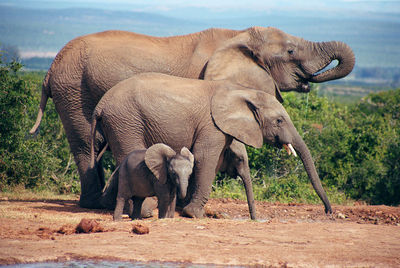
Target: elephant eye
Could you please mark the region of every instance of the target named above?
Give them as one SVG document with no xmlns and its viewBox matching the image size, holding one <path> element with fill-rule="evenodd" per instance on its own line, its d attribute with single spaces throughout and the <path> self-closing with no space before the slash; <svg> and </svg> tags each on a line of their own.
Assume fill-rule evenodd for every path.
<svg viewBox="0 0 400 268">
<path fill-rule="evenodd" d="M 276 123 L 277 121 L 277 125 L 279 125 L 283 123 L 283 120 L 281 119 L 277 119 Z"/>
<path fill-rule="evenodd" d="M 294 50 L 293 49 L 289 49 L 288 52 L 289 55 L 293 55 L 294 54 Z"/>
</svg>

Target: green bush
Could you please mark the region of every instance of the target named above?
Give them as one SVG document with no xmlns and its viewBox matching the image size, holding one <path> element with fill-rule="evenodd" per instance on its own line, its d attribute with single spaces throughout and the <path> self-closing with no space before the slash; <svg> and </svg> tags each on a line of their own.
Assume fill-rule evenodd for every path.
<svg viewBox="0 0 400 268">
<path fill-rule="evenodd" d="M 74 162 L 70 154 L 68 144 L 60 121 L 51 101 L 47 104 L 45 115 L 42 122 L 40 135 L 33 139 L 27 131 L 33 126 L 39 104 L 41 89 L 41 83 L 45 73 L 29 73 L 22 75 L 19 70 L 23 66 L 17 62 L 6 64 L 0 63 L 0 135 L 0 191 L 11 190 L 14 186 L 21 185 L 29 189 L 50 189 L 64 193 L 69 192 L 76 193 L 80 191 L 79 181 Z"/>
</svg>

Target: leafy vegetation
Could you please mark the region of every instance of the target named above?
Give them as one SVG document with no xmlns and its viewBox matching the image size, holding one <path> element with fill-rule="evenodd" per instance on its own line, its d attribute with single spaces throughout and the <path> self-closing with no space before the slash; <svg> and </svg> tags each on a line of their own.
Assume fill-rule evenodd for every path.
<svg viewBox="0 0 400 268">
<path fill-rule="evenodd" d="M 285 106 L 299 132 L 306 142 L 314 158 L 321 179 L 332 203 L 344 203 L 350 200 L 364 200 L 370 204 L 400 205 L 400 100 L 400 89 L 371 94 L 354 104 L 341 104 L 319 96 L 317 87 L 308 94 L 288 93 L 284 94 Z M 57 193 L 80 193 L 79 178 L 61 123 L 55 110 L 52 101 L 48 101 L 39 136 L 33 138 L 27 133 L 35 121 L 40 98 L 42 80 L 45 72 L 20 72 L 21 64 L 14 62 L 6 64 L 0 62 L 0 191 L 4 192 L 22 188 L 37 191 L 45 190 Z M 248 148 L 254 191 L 256 199 L 268 201 L 321 203 L 309 182 L 300 159 L 288 156 L 284 150 L 266 145 L 260 149 Z M 223 178 L 219 175 L 222 180 L 215 180 L 212 196 L 246 199 L 241 181 L 235 178 Z M 110 155 L 106 161 L 106 174 L 110 174 L 114 167 Z"/>
<path fill-rule="evenodd" d="M 0 69 L 0 185 L 0 191 L 6 191 L 21 184 L 26 188 L 38 190 L 49 189 L 63 193 L 78 192 L 80 188 L 78 176 L 74 162 L 70 154 L 68 144 L 60 121 L 51 101 L 47 105 L 46 114 L 42 123 L 40 135 L 34 139 L 28 135 L 28 131 L 33 125 L 36 116 L 40 98 L 41 88 L 44 73 L 31 73 L 19 74 L 19 70 L 22 66 L 16 61 L 9 64 L 1 64 Z"/>
</svg>

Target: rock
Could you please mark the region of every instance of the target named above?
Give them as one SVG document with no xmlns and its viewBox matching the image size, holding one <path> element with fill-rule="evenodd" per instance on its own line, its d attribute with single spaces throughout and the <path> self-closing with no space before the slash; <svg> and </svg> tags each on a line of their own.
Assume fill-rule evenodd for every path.
<svg viewBox="0 0 400 268">
<path fill-rule="evenodd" d="M 104 230 L 96 220 L 88 219 L 85 218 L 81 220 L 81 222 L 77 225 L 76 229 L 76 233 L 88 233 L 99 232 L 103 232 Z"/>
<path fill-rule="evenodd" d="M 337 218 L 341 219 L 345 219 L 346 217 L 347 216 L 339 212 L 337 215 Z"/>
<path fill-rule="evenodd" d="M 149 227 L 145 225 L 138 223 L 137 223 L 133 225 L 132 230 L 133 233 L 141 235 L 146 234 L 150 233 L 149 232 Z"/>
</svg>

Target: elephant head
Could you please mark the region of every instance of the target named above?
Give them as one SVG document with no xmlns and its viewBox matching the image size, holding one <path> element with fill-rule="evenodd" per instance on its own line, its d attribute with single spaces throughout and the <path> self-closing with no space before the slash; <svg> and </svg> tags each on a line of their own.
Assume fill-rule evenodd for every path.
<svg viewBox="0 0 400 268">
<path fill-rule="evenodd" d="M 159 181 L 162 184 L 166 184 L 168 180 L 175 188 L 177 186 L 179 198 L 185 198 L 187 191 L 189 179 L 193 169 L 194 163 L 194 155 L 184 146 L 178 154 L 170 147 L 162 143 L 158 143 L 148 148 L 145 154 L 145 162 L 148 168 Z"/>
<path fill-rule="evenodd" d="M 273 27 L 253 27 L 231 39 L 223 46 L 216 51 L 209 60 L 204 75 L 205 80 L 217 80 L 228 79 L 246 87 L 259 89 L 276 96 L 278 100 L 282 101 L 279 90 L 287 91 L 310 92 L 309 81 L 318 83 L 341 78 L 349 74 L 355 65 L 355 57 L 350 47 L 342 42 L 312 42 L 293 36 Z M 323 71 L 333 60 L 338 60 L 338 65 L 331 69 Z"/>
<path fill-rule="evenodd" d="M 222 132 L 233 137 L 239 141 L 256 148 L 261 148 L 264 142 L 281 148 L 283 146 L 295 154 L 299 154 L 309 178 L 316 192 L 324 204 L 326 213 L 331 213 L 332 211 L 328 198 L 322 186 L 310 153 L 305 143 L 297 131 L 283 106 L 274 98 L 269 94 L 256 90 L 251 89 L 243 90 L 235 90 L 219 89 L 213 96 L 211 102 L 211 114 L 215 124 Z"/>
</svg>

